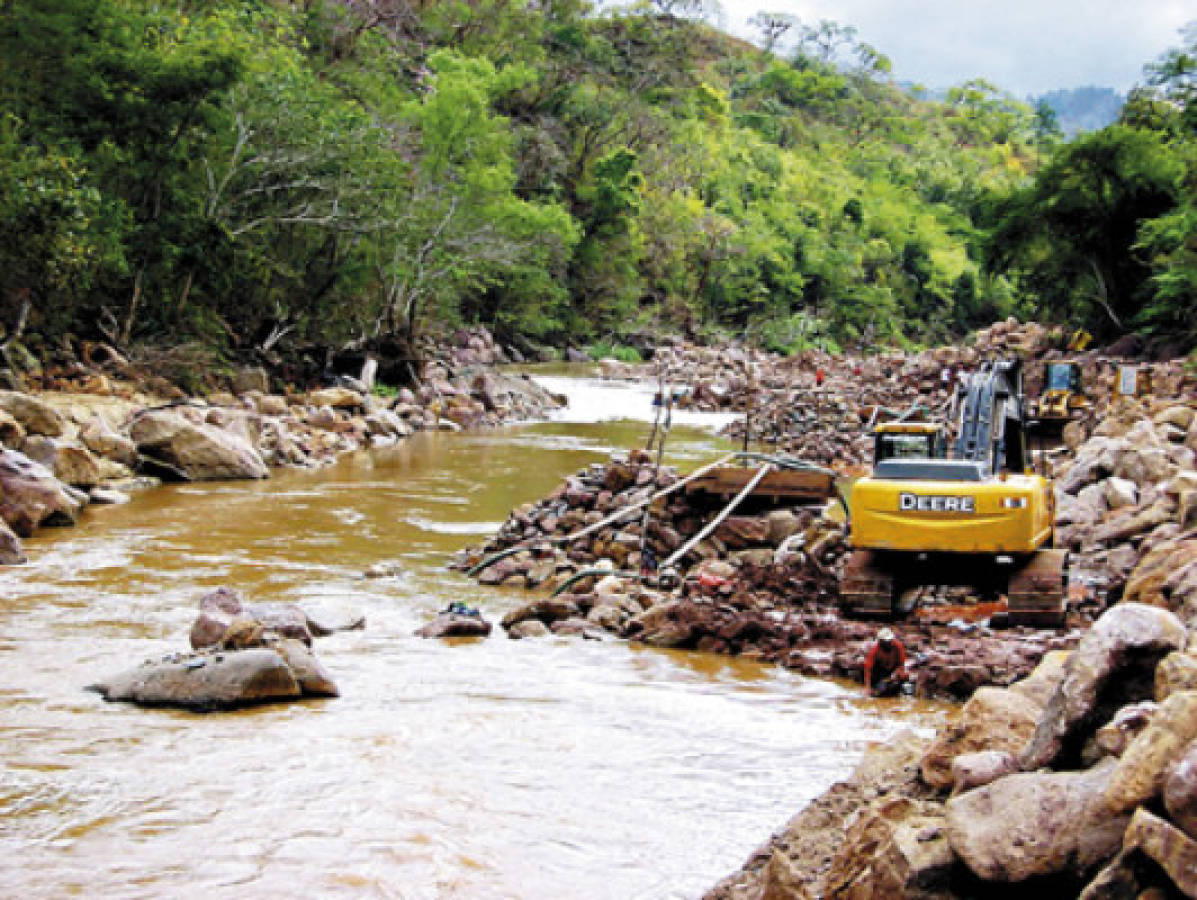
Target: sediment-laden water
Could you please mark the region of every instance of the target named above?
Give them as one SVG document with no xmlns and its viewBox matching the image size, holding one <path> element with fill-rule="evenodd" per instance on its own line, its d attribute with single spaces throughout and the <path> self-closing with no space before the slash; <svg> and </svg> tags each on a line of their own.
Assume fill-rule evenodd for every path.
<svg viewBox="0 0 1197 900">
<path fill-rule="evenodd" d="M 544 496 L 564 475 L 645 441 L 645 422 L 607 421 L 612 415 L 650 415 L 645 393 L 556 380 L 577 399 L 559 421 L 473 434 L 420 434 L 399 447 L 351 457 L 320 472 L 282 472 L 266 482 L 183 485 L 145 492 L 123 507 L 93 508 L 76 528 L 44 531 L 26 544 L 31 564 L 0 571 L 0 890 L 4 896 L 673 898 L 695 896 L 728 871 L 807 800 L 850 769 L 865 744 L 907 726 L 926 727 L 939 715 L 937 706 L 863 700 L 855 690 L 728 658 L 565 639 L 447 643 L 417 639 L 411 632 L 453 599 L 477 604 L 494 621 L 523 598 L 521 593 L 482 588 L 443 567 L 451 552 L 495 529 L 513 506 Z M 364 612 L 368 628 L 319 640 L 315 649 L 343 691 L 340 698 L 205 715 L 106 704 L 84 685 L 152 656 L 185 648 L 198 597 L 217 585 L 232 585 L 252 600 L 293 600 L 328 618 Z M 727 446 L 679 417 L 669 439 L 669 460 L 688 467 L 718 456 Z M 366 566 L 391 559 L 403 565 L 399 578 L 364 579 Z"/>
</svg>

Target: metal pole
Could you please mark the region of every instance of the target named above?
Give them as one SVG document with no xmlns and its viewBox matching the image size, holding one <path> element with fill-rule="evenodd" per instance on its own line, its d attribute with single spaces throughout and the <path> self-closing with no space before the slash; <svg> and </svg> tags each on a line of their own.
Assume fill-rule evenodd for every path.
<svg viewBox="0 0 1197 900">
<path fill-rule="evenodd" d="M 671 567 L 698 543 L 716 529 L 730 514 L 752 491 L 767 474 L 775 469 L 774 465 L 770 463 L 762 467 L 753 478 L 716 518 L 694 536 L 682 547 L 671 555 L 662 565 L 662 569 Z"/>
</svg>

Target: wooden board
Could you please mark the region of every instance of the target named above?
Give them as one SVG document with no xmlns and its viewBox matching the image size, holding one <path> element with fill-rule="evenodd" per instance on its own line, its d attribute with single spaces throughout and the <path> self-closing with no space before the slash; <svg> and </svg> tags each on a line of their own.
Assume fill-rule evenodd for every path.
<svg viewBox="0 0 1197 900">
<path fill-rule="evenodd" d="M 834 477 L 831 473 L 807 470 L 783 470 L 769 472 L 752 492 L 751 496 L 816 501 L 830 499 L 835 493 Z M 733 495 L 739 493 L 759 471 L 759 467 L 718 467 L 686 485 L 686 493 L 704 492 L 719 495 Z"/>
</svg>

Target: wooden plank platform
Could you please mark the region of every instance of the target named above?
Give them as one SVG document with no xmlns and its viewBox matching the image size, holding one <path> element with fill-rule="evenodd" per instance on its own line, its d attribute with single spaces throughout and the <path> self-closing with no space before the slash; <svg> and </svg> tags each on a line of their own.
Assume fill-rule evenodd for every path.
<svg viewBox="0 0 1197 900">
<path fill-rule="evenodd" d="M 835 480 L 832 473 L 813 470 L 780 469 L 767 474 L 749 496 L 792 500 L 823 501 L 835 495 Z M 729 496 L 739 493 L 759 471 L 759 467 L 726 466 L 716 468 L 696 479 L 686 486 L 686 494 L 702 492 L 716 495 Z"/>
</svg>

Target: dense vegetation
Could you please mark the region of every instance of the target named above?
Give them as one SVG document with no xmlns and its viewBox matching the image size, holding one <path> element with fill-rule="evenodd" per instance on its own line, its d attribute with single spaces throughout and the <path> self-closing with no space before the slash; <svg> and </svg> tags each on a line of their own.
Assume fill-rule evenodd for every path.
<svg viewBox="0 0 1197 900">
<path fill-rule="evenodd" d="M 310 346 L 406 346 L 431 323 L 482 322 L 515 342 L 615 341 L 661 329 L 714 336 L 729 331 L 777 348 L 937 340 L 1006 314 L 1050 315 L 1106 333 L 1149 327 L 1193 339 L 1197 264 L 1194 230 L 1193 40 L 1152 67 L 1114 126 L 1063 144 L 1049 108 L 1030 109 L 980 80 L 954 87 L 942 102 L 923 101 L 889 83 L 887 58 L 833 22 L 807 26 L 779 14 L 753 17 L 765 46 L 796 34 L 797 50 L 784 59 L 678 15 L 693 4 L 663 1 L 599 16 L 582 0 L 180 0 L 167 6 L 147 0 L 0 0 L 0 324 L 6 337 L 53 344 L 67 333 L 129 347 L 197 342 L 231 359 Z"/>
</svg>

